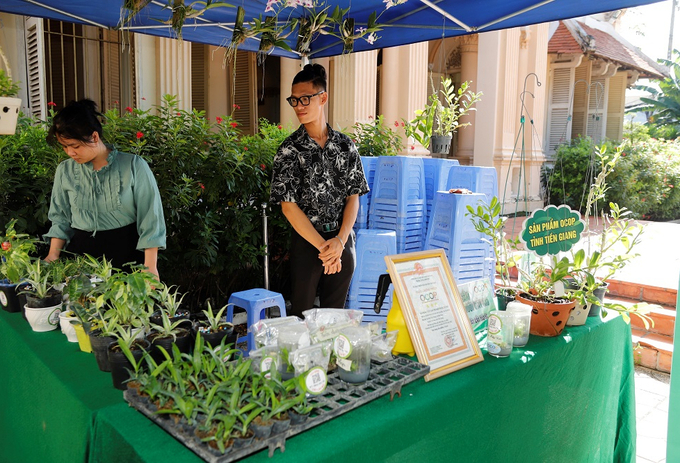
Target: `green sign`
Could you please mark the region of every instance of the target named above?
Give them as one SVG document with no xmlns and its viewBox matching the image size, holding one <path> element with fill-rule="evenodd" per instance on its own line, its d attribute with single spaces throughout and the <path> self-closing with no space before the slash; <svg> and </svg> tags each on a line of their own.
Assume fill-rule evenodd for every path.
<svg viewBox="0 0 680 463">
<path fill-rule="evenodd" d="M 535 210 L 525 222 L 520 237 L 528 249 L 533 251 L 540 256 L 548 254 L 553 255 L 567 251 L 578 242 L 585 227 L 579 212 L 571 210 L 567 205 L 556 207 L 552 205 L 546 208 Z"/>
</svg>

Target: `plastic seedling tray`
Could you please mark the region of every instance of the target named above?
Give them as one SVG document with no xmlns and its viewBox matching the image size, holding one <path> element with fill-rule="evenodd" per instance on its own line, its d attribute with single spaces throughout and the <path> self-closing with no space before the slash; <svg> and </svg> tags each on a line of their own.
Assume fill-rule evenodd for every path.
<svg viewBox="0 0 680 463">
<path fill-rule="evenodd" d="M 135 390 L 128 389 L 124 392 L 124 396 L 131 406 L 135 408 L 207 462 L 214 463 L 225 463 L 237 460 L 268 447 L 270 458 L 274 453 L 275 449 L 279 448 L 284 452 L 286 440 L 293 436 L 361 406 L 386 394 L 390 394 L 391 401 L 397 393 L 400 397 L 402 386 L 418 379 L 429 373 L 430 367 L 407 358 L 397 357 L 382 363 L 372 361 L 369 377 L 365 383 L 351 384 L 340 380 L 336 371 L 328 375 L 328 385 L 324 393 L 309 400 L 315 407 L 309 417 L 304 423 L 292 426 L 285 432 L 263 439 L 254 439 L 251 445 L 238 449 L 230 448 L 223 454 L 204 443 L 194 434 L 195 428 L 181 421 L 177 423 L 167 415 L 155 415 L 156 407 L 145 397 L 140 397 Z"/>
</svg>

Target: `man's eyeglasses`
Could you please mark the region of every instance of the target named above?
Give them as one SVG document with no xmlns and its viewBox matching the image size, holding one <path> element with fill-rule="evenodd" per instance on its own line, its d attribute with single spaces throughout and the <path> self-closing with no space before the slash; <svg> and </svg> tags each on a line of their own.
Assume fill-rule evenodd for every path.
<svg viewBox="0 0 680 463">
<path fill-rule="evenodd" d="M 299 102 L 303 106 L 309 106 L 312 97 L 322 94 L 326 92 L 323 90 L 311 95 L 303 95 L 298 97 L 291 96 L 285 99 L 290 105 L 292 107 L 297 107 Z"/>
</svg>

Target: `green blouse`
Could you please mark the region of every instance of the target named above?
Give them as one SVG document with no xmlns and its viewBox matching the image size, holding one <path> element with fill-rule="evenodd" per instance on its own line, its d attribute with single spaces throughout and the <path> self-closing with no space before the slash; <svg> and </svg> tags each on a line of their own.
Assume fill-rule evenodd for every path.
<svg viewBox="0 0 680 463">
<path fill-rule="evenodd" d="M 108 164 L 98 171 L 94 170 L 91 163 L 79 164 L 72 159 L 66 160 L 59 164 L 56 171 L 48 217 L 52 225 L 45 238 L 60 238 L 68 241 L 73 237 L 75 229 L 96 233 L 99 230 L 110 230 L 136 223 L 139 237 L 137 250 L 152 248 L 166 249 L 166 230 L 160 194 L 154 176 L 146 161 L 139 156 L 120 152 L 114 149 L 110 153 L 107 159 Z"/>
</svg>

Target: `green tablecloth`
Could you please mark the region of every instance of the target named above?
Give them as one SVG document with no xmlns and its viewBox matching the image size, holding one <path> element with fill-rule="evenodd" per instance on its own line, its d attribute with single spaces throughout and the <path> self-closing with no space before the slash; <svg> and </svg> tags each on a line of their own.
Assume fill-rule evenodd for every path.
<svg viewBox="0 0 680 463">
<path fill-rule="evenodd" d="M 339 461 L 344 460 L 380 461 L 543 462 L 628 462 L 635 458 L 635 417 L 632 349 L 630 345 L 630 328 L 619 317 L 604 323 L 590 318 L 584 327 L 568 327 L 560 338 L 532 337 L 525 348 L 515 350 L 509 359 L 498 359 L 486 356 L 483 362 L 427 383 L 421 380 L 405 386 L 401 396 L 392 401 L 384 397 L 290 439 L 284 453 L 276 452 L 276 461 Z M 92 357 L 78 353 L 57 355 L 58 346 L 66 343 L 63 339 L 41 340 L 45 333 L 29 333 L 22 327 L 7 320 L 14 315 L 3 313 L 0 317 L 0 337 L 14 336 L 27 345 L 19 350 L 31 359 L 14 358 L 4 361 L 18 387 L 9 390 L 3 385 L 8 401 L 22 403 L 2 412 L 2 433 L 0 449 L 12 447 L 10 455 L 24 455 L 19 461 L 36 461 L 34 457 L 49 452 L 49 461 L 61 461 L 54 455 L 78 455 L 67 460 L 78 461 L 86 452 L 91 462 L 173 461 L 200 461 L 196 456 L 143 416 L 125 404 L 119 391 L 112 391 L 109 381 L 94 381 L 90 376 L 101 376 Z M 67 363 L 82 363 L 87 372 L 78 378 L 51 371 L 43 371 L 40 375 L 52 374 L 49 381 L 26 376 L 24 365 L 43 364 L 41 370 L 50 370 L 45 359 L 53 357 L 57 372 Z M 41 431 L 40 423 L 48 418 L 54 421 L 42 432 L 45 443 L 38 450 L 34 434 Z M 35 384 L 29 388 L 43 390 L 51 398 L 35 403 L 26 383 Z M 31 421 L 21 429 L 12 429 L 10 440 L 5 433 L 15 425 L 10 419 Z M 267 451 L 250 456 L 249 461 L 268 461 Z M 69 442 L 59 442 L 65 430 L 73 434 Z M 75 401 L 78 414 L 69 408 Z M 62 399 L 57 401 L 51 397 L 56 393 Z"/>
</svg>

